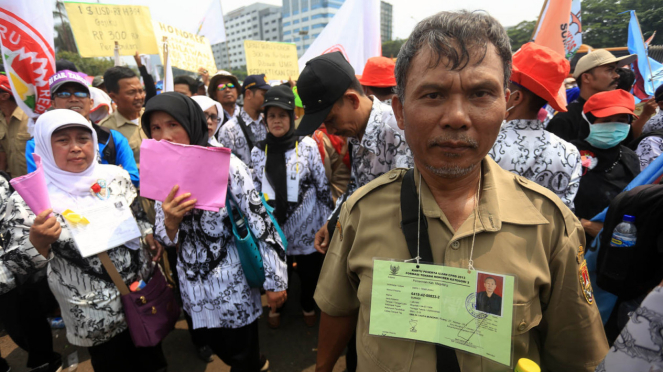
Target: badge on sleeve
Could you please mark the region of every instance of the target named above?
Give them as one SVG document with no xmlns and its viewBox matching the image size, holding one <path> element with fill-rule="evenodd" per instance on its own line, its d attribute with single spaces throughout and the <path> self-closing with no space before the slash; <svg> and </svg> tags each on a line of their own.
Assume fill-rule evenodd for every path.
<svg viewBox="0 0 663 372">
<path fill-rule="evenodd" d="M 586 260 L 583 260 L 580 265 L 579 272 L 579 282 L 581 286 L 581 289 L 586 300 L 589 304 L 593 304 L 594 300 L 593 290 L 591 286 Z"/>
<path fill-rule="evenodd" d="M 581 264 L 584 260 L 585 248 L 581 245 L 580 244 L 576 258 L 578 264 Z"/>
<path fill-rule="evenodd" d="M 109 194 L 107 188 L 106 180 L 102 179 L 99 179 L 91 186 L 90 190 L 91 194 L 101 200 L 105 200 L 109 198 Z"/>
</svg>

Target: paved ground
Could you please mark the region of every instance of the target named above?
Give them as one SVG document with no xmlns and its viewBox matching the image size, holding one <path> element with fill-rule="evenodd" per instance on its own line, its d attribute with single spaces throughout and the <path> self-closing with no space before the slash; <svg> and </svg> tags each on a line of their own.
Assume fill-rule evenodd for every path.
<svg viewBox="0 0 663 372">
<path fill-rule="evenodd" d="M 315 363 L 318 337 L 318 327 L 310 328 L 305 326 L 298 302 L 299 283 L 296 276 L 291 284 L 290 300 L 282 315 L 281 328 L 277 330 L 268 329 L 266 321 L 266 315 L 260 319 L 260 334 L 261 352 L 266 355 L 270 362 L 272 372 L 313 372 Z M 208 364 L 199 360 L 189 337 L 185 320 L 179 320 L 175 330 L 164 340 L 164 351 L 169 363 L 168 372 L 228 372 L 230 368 L 214 356 L 213 362 Z M 55 351 L 61 354 L 66 366 L 68 357 L 72 354 L 77 354 L 79 363 L 76 371 L 83 372 L 93 372 L 89 360 L 89 355 L 85 348 L 79 348 L 70 344 L 66 340 L 65 330 L 54 330 L 53 335 L 54 339 Z M 11 340 L 4 331 L 0 331 L 0 347 L 1 355 L 6 358 L 12 368 L 12 372 L 26 372 L 25 364 L 27 359 L 27 353 L 17 347 Z M 343 356 L 335 367 L 334 372 L 342 372 L 345 368 L 345 361 Z M 74 369 L 65 369 L 62 371 L 74 371 Z"/>
</svg>

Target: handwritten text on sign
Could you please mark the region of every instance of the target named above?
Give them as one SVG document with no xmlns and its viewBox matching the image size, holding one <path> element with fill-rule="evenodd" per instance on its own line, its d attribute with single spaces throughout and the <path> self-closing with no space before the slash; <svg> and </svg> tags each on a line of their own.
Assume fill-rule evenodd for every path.
<svg viewBox="0 0 663 372">
<path fill-rule="evenodd" d="M 258 74 L 265 74 L 267 80 L 286 80 L 291 78 L 296 81 L 299 75 L 299 71 L 296 47 L 294 44 L 285 43 L 245 40 L 244 43 L 247 65 L 247 71 L 249 75 Z"/>
<path fill-rule="evenodd" d="M 184 70 L 195 72 L 201 67 L 212 72 L 216 71 L 216 66 L 209 41 L 204 37 L 187 32 L 161 22 L 153 21 L 154 32 L 160 42 L 162 41 L 164 36 L 168 37 L 168 49 L 171 65 Z M 159 49 L 160 58 L 165 66 L 165 63 L 162 46 Z"/>
<path fill-rule="evenodd" d="M 79 52 L 82 57 L 102 57 L 113 56 L 115 42 L 118 42 L 120 55 L 132 55 L 137 51 L 143 54 L 157 54 L 157 45 L 152 26 L 149 8 L 145 6 L 95 4 L 71 2 L 64 2 Z"/>
</svg>

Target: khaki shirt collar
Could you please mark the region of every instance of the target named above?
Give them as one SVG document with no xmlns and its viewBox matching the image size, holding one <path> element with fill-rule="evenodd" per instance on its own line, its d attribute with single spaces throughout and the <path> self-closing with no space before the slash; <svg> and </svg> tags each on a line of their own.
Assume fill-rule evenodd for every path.
<svg viewBox="0 0 663 372">
<path fill-rule="evenodd" d="M 510 223 L 520 225 L 535 225 L 548 224 L 549 222 L 535 206 L 518 184 L 512 174 L 503 170 L 490 158 L 486 157 L 482 162 L 483 180 L 481 197 L 479 203 L 479 217 L 477 221 L 477 234 L 484 231 L 493 232 L 501 230 L 502 223 Z M 454 231 L 451 225 L 435 200 L 428 186 L 422 177 L 423 184 L 421 188 L 422 198 L 422 208 L 425 216 L 431 218 L 439 218 L 446 224 L 450 231 Z M 455 239 L 472 235 L 474 228 L 474 211 L 455 234 Z M 419 171 L 415 168 L 415 183 L 418 188 L 419 178 Z"/>
<path fill-rule="evenodd" d="M 139 123 L 137 124 L 126 118 L 117 110 L 113 114 L 116 115 L 116 123 L 118 128 L 123 126 L 126 125 L 137 125 L 138 127 L 142 126 L 140 124 L 140 120 L 145 109 L 143 108 L 142 107 L 141 112 L 139 118 Z"/>
</svg>

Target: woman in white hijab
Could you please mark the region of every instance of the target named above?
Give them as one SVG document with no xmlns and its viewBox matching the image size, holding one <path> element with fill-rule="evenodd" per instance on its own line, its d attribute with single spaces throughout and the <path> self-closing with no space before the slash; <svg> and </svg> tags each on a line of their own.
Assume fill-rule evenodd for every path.
<svg viewBox="0 0 663 372">
<path fill-rule="evenodd" d="M 222 144 L 218 142 L 217 138 L 218 132 L 221 127 L 221 123 L 223 119 L 223 110 L 220 103 L 206 96 L 201 96 L 200 95 L 191 97 L 201 108 L 204 112 L 208 128 L 208 135 L 209 137 L 208 142 L 211 146 L 222 147 Z"/>
<path fill-rule="evenodd" d="M 131 204 L 137 195 L 128 173 L 120 167 L 100 164 L 96 161 L 97 136 L 90 123 L 81 115 L 71 110 L 59 109 L 40 115 L 35 127 L 35 153 L 41 157 L 52 209 L 35 215 L 17 193 L 13 193 L 7 202 L 6 219 L 3 229 L 6 247 L 0 258 L 19 281 L 26 280 L 29 276 L 47 265 L 49 285 L 60 306 L 69 342 L 77 346 L 88 347 L 94 371 L 165 371 L 166 362 L 160 345 L 150 348 L 138 348 L 134 346 L 127 328 L 118 290 L 96 255 L 84 258 L 75 244 L 71 230 L 67 226 L 63 214 L 67 209 L 77 212 L 109 203 L 125 202 Z M 139 239 L 133 239 L 106 252 L 127 285 L 140 280 L 148 282 L 154 267 L 148 252 L 141 248 Z M 147 221 L 138 221 L 139 228 L 144 235 L 150 227 Z"/>
</svg>

